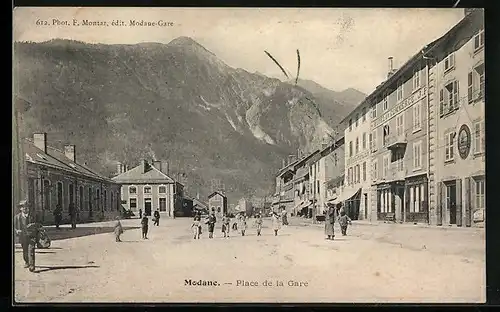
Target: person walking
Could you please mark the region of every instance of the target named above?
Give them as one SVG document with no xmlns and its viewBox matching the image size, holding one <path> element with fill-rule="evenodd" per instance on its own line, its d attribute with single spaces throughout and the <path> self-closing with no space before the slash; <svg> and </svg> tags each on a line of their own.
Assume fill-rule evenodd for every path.
<svg viewBox="0 0 500 312">
<path fill-rule="evenodd" d="M 37 228 L 35 224 L 31 223 L 31 217 L 27 208 L 27 201 L 23 200 L 18 204 L 20 212 L 14 216 L 14 227 L 16 236 L 18 237 L 23 251 L 23 258 L 25 263 L 24 267 L 29 269 L 30 272 L 34 272 L 35 268 L 35 251 L 37 239 Z"/>
<path fill-rule="evenodd" d="M 222 232 L 224 236 L 225 237 L 229 238 L 230 226 L 230 219 L 228 215 L 227 214 L 223 216 L 222 223 Z"/>
<path fill-rule="evenodd" d="M 334 234 L 334 224 L 336 219 L 335 216 L 336 216 L 335 209 L 334 207 L 329 207 L 327 211 L 326 210 L 325 227 L 325 234 L 329 240 L 333 240 L 335 235 Z"/>
<path fill-rule="evenodd" d="M 70 216 L 71 225 L 72 229 L 75 229 L 76 227 L 76 209 L 74 203 L 70 203 L 68 207 L 68 211 Z"/>
<path fill-rule="evenodd" d="M 201 219 L 200 215 L 197 213 L 194 217 L 193 222 L 191 228 L 193 232 L 193 238 L 196 239 L 200 239 L 201 229 L 201 222 L 200 224 Z"/>
<path fill-rule="evenodd" d="M 247 222 L 246 215 L 243 213 L 241 216 L 240 220 L 239 218 L 240 223 L 239 226 L 241 233 L 242 236 L 245 236 L 245 232 L 247 227 Z"/>
<path fill-rule="evenodd" d="M 154 225 L 159 226 L 160 214 L 158 210 L 155 210 L 154 215 L 154 220 L 153 218 L 154 224 Z"/>
<path fill-rule="evenodd" d="M 60 225 L 62 220 L 62 208 L 60 204 L 57 204 L 56 207 L 53 212 L 55 224 L 56 225 L 56 229 L 60 229 Z"/>
<path fill-rule="evenodd" d="M 209 238 L 211 239 L 213 238 L 213 234 L 215 226 L 217 219 L 216 221 L 215 211 L 212 211 L 211 216 L 210 214 L 207 220 L 208 230 L 209 234 Z"/>
<path fill-rule="evenodd" d="M 255 223 L 257 230 L 257 236 L 261 236 L 261 231 L 263 223 L 263 221 L 259 213 L 258 215 L 257 213 Z"/>
<path fill-rule="evenodd" d="M 352 224 L 352 223 L 351 219 L 347 215 L 344 210 L 342 210 L 340 211 L 340 215 L 338 218 L 339 224 L 341 228 L 342 237 L 347 235 L 347 230 L 348 224 Z"/>
<path fill-rule="evenodd" d="M 280 218 L 278 214 L 279 213 L 273 212 L 272 215 L 272 224 L 275 235 L 276 237 L 278 234 L 279 229 L 280 231 L 281 225 Z"/>
<path fill-rule="evenodd" d="M 282 213 L 282 224 L 284 225 L 288 225 L 287 214 L 287 212 L 285 208 L 283 208 Z"/>
<path fill-rule="evenodd" d="M 120 236 L 123 234 L 123 229 L 122 225 L 120 221 L 120 217 L 118 216 L 115 217 L 116 221 L 114 225 L 114 229 L 115 241 L 117 242 L 121 242 Z"/>
<path fill-rule="evenodd" d="M 142 239 L 148 239 L 147 235 L 148 233 L 148 224 L 149 220 L 147 216 L 145 215 L 144 215 L 141 220 L 142 234 Z"/>
</svg>

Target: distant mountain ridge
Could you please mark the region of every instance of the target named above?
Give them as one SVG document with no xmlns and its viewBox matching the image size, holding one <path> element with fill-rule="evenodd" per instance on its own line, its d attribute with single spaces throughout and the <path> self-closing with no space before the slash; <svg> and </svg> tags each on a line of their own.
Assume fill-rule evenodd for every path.
<svg viewBox="0 0 500 312">
<path fill-rule="evenodd" d="M 211 179 L 221 179 L 226 186 L 228 195 L 235 201 L 241 196 L 265 196 L 272 192 L 275 172 L 280 168 L 282 159 L 297 153 L 297 149 L 307 152 L 317 148 L 327 133 L 333 133 L 332 126 L 348 113 L 347 108 L 358 104 L 349 102 L 357 92 L 339 93 L 326 89 L 310 90 L 312 84 L 295 86 L 286 82 L 230 67 L 201 45 L 189 37 L 180 37 L 167 44 L 145 43 L 130 45 L 115 45 L 93 44 L 59 39 L 41 43 L 15 43 L 14 58 L 15 77 L 18 87 L 15 93 L 16 103 L 24 102 L 20 131 L 22 136 L 27 137 L 38 131 L 48 132 L 49 144 L 61 147 L 65 144 L 77 144 L 77 157 L 102 173 L 113 174 L 117 161 L 133 166 L 142 158 L 169 161 L 173 177 L 183 171 L 187 177 L 187 190 L 193 194 L 209 195 Z M 321 119 L 311 100 L 320 104 Z"/>
</svg>

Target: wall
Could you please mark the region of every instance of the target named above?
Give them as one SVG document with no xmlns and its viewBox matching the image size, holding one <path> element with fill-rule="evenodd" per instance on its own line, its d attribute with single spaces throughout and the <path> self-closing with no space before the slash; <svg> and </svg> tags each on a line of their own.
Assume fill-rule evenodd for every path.
<svg viewBox="0 0 500 312">
<path fill-rule="evenodd" d="M 130 206 L 130 199 L 133 198 L 137 199 L 137 207 L 134 209 L 132 209 L 135 215 L 139 216 L 139 208 L 143 212 L 145 211 L 144 206 L 144 198 L 151 198 L 152 208 L 152 212 L 159 208 L 159 197 L 166 198 L 166 211 L 160 211 L 160 215 L 168 217 L 173 217 L 174 209 L 174 184 L 122 184 L 122 196 L 121 198 L 124 202 L 123 206 L 127 209 L 131 209 Z M 151 186 L 151 194 L 144 194 L 144 186 Z M 159 186 L 166 186 L 166 194 L 159 194 Z M 129 192 L 131 186 L 136 187 L 137 193 L 134 195 Z"/>
</svg>

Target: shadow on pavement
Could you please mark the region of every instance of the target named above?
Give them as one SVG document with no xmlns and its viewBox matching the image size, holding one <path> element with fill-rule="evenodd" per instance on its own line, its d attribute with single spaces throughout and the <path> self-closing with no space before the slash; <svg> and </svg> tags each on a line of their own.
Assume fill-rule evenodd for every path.
<svg viewBox="0 0 500 312">
<path fill-rule="evenodd" d="M 93 227 L 84 226 L 80 227 L 77 226 L 75 229 L 69 228 L 62 228 L 58 229 L 54 228 L 47 228 L 45 229 L 48 235 L 52 241 L 86 236 L 107 233 L 111 233 L 114 231 L 114 227 L 111 226 Z M 134 226 L 130 227 L 123 227 L 123 231 L 134 229 L 139 229 L 139 226 Z"/>
<path fill-rule="evenodd" d="M 67 266 L 36 266 L 37 270 L 35 272 L 39 273 L 44 272 L 56 270 L 78 269 L 89 268 L 99 268 L 99 266 L 93 265 L 71 265 Z"/>
<path fill-rule="evenodd" d="M 53 254 L 57 252 L 54 251 L 49 251 L 42 249 L 43 250 L 37 249 L 35 251 L 36 254 Z M 16 250 L 15 253 L 22 253 L 22 250 Z"/>
</svg>

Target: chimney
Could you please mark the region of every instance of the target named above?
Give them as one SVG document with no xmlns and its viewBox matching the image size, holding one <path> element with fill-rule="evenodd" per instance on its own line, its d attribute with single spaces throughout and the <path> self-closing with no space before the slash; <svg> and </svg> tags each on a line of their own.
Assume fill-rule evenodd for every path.
<svg viewBox="0 0 500 312">
<path fill-rule="evenodd" d="M 75 145 L 65 145 L 64 148 L 64 153 L 67 158 L 71 160 L 71 161 L 76 163 Z"/>
<path fill-rule="evenodd" d="M 166 161 L 161 161 L 161 170 L 164 174 L 169 175 L 169 163 Z"/>
<path fill-rule="evenodd" d="M 122 173 L 122 167 L 123 165 L 119 162 L 118 161 L 117 168 L 117 173 L 118 175 Z"/>
<path fill-rule="evenodd" d="M 148 165 L 149 165 L 146 159 L 142 159 L 141 162 L 142 172 L 145 173 L 146 173 L 147 169 L 148 169 Z"/>
<path fill-rule="evenodd" d="M 162 171 L 162 166 L 161 161 L 153 160 L 152 161 L 152 165 L 157 169 L 160 171 Z"/>
<path fill-rule="evenodd" d="M 33 140 L 36 147 L 40 149 L 45 153 L 47 153 L 47 134 L 45 133 L 34 133 L 33 136 Z"/>
<path fill-rule="evenodd" d="M 392 75 L 394 70 L 393 63 L 393 58 L 392 56 L 388 58 L 388 72 L 387 76 L 388 78 Z"/>
</svg>

